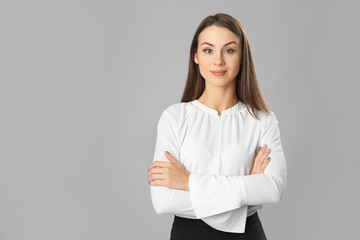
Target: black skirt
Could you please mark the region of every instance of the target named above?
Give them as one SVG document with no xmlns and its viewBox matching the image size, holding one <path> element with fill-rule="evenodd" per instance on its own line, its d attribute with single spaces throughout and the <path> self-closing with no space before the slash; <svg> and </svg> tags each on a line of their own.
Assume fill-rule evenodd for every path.
<svg viewBox="0 0 360 240">
<path fill-rule="evenodd" d="M 237 233 L 227 232 L 221 231 L 210 226 L 200 219 L 192 219 L 180 217 L 175 215 L 174 220 L 172 226 L 170 240 L 229 240 L 267 240 L 266 236 L 257 212 L 254 213 L 246 219 L 245 233 Z"/>
</svg>

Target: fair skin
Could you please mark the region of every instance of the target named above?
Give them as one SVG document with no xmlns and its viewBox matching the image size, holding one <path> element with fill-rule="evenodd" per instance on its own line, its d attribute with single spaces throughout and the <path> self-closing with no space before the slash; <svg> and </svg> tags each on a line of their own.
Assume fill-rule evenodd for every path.
<svg viewBox="0 0 360 240">
<path fill-rule="evenodd" d="M 199 35 L 197 52 L 194 57 L 194 62 L 199 65 L 199 69 L 201 74 L 205 80 L 205 89 L 198 101 L 218 111 L 219 117 L 222 111 L 234 106 L 238 101 L 235 88 L 236 84 L 236 77 L 240 69 L 241 55 L 241 47 L 240 40 L 236 35 L 226 28 L 213 25 L 204 29 Z M 157 186 L 164 186 L 175 189 L 189 191 L 189 180 L 190 174 L 182 164 L 175 158 L 166 152 L 165 155 L 169 162 L 159 161 L 155 161 L 150 165 L 148 173 L 148 181 L 150 185 Z M 266 160 L 271 151 L 266 144 L 257 152 L 250 175 L 263 173 L 270 160 Z M 218 76 L 214 75 L 211 71 L 217 71 L 224 70 L 225 74 Z"/>
</svg>

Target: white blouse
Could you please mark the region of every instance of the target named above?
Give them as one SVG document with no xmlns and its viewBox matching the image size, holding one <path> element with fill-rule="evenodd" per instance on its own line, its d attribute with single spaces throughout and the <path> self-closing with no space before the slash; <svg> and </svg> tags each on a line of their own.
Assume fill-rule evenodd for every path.
<svg viewBox="0 0 360 240">
<path fill-rule="evenodd" d="M 181 162 L 190 174 L 189 183 L 189 191 L 174 189 L 163 186 L 150 186 L 152 203 L 157 214 L 171 213 L 184 218 L 201 219 L 210 226 L 221 231 L 240 233 L 245 231 L 246 217 L 254 214 L 257 210 L 262 208 L 262 204 L 276 203 L 281 200 L 286 187 L 287 177 L 287 168 L 281 142 L 277 118 L 273 112 L 269 115 L 257 110 L 260 120 L 251 115 L 242 101 L 218 114 L 217 110 L 211 108 L 201 103 L 197 100 L 172 104 L 163 111 L 158 123 L 154 157 L 153 161 L 169 161 L 163 152 L 167 151 L 180 162 Z M 270 162 L 265 169 L 263 174 L 249 175 L 258 149 L 265 144 L 271 149 Z"/>
</svg>

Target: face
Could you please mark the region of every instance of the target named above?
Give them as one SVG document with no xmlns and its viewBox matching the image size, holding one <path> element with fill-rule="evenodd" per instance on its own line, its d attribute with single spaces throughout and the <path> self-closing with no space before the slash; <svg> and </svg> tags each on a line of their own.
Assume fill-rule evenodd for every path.
<svg viewBox="0 0 360 240">
<path fill-rule="evenodd" d="M 194 58 L 195 63 L 199 65 L 199 69 L 202 76 L 206 80 L 206 85 L 221 86 L 225 86 L 234 81 L 240 69 L 241 53 L 240 40 L 236 35 L 226 28 L 213 25 L 206 28 L 199 34 L 198 41 L 198 46 Z M 219 73 L 215 71 L 224 71 Z"/>
</svg>

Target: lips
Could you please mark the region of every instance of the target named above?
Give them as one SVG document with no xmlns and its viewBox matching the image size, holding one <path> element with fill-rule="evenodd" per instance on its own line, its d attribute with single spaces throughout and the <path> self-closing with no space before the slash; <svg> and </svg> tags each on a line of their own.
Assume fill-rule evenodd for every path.
<svg viewBox="0 0 360 240">
<path fill-rule="evenodd" d="M 225 74 L 226 72 L 226 70 L 218 70 L 214 71 L 209 71 L 212 73 L 217 76 L 220 76 Z"/>
</svg>

